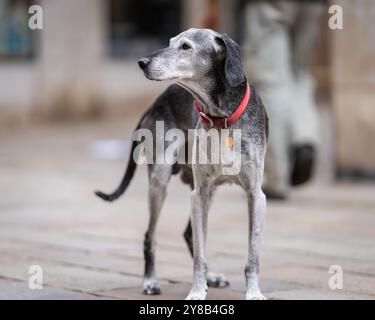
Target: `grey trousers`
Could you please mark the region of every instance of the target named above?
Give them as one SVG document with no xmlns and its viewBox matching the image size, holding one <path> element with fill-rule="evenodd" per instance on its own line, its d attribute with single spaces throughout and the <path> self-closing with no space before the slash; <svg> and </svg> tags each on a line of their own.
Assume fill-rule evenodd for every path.
<svg viewBox="0 0 375 320">
<path fill-rule="evenodd" d="M 291 162 L 290 157 L 291 146 L 306 144 L 317 145 L 318 141 L 317 114 L 314 99 L 314 82 L 311 76 L 305 71 L 303 66 L 311 59 L 317 33 L 324 6 L 317 3 L 299 3 L 295 1 L 250 1 L 246 6 L 245 12 L 246 18 L 246 30 L 244 46 L 244 66 L 249 79 L 254 83 L 265 105 L 270 121 L 270 133 L 265 166 L 264 188 L 269 191 L 287 194 L 290 183 Z"/>
</svg>

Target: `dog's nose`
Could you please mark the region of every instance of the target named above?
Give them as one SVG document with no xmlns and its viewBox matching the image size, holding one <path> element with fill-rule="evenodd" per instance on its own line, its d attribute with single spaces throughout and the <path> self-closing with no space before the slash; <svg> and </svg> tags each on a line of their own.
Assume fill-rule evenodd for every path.
<svg viewBox="0 0 375 320">
<path fill-rule="evenodd" d="M 145 69 L 148 66 L 151 61 L 149 58 L 143 58 L 139 60 L 138 63 L 138 64 L 141 69 Z"/>
</svg>

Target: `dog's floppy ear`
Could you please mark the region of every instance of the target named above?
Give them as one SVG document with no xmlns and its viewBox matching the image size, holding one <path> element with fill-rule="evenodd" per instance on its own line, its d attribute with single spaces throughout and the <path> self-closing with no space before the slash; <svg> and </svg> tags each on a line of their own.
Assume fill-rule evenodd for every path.
<svg viewBox="0 0 375 320">
<path fill-rule="evenodd" d="M 229 38 L 229 37 L 225 32 L 216 37 L 215 41 L 216 40 L 223 49 L 225 57 L 224 67 L 224 71 L 225 77 L 230 86 L 234 87 L 240 84 L 244 81 L 245 77 L 242 66 L 241 62 L 239 46 L 236 42 Z"/>
</svg>

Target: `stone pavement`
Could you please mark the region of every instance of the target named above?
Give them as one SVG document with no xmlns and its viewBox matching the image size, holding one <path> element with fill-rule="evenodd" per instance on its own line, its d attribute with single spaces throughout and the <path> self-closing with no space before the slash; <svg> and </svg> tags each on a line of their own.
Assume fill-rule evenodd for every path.
<svg viewBox="0 0 375 320">
<path fill-rule="evenodd" d="M 141 277 L 143 269 L 142 242 L 148 216 L 147 207 L 147 182 L 146 169 L 140 166 L 127 193 L 116 202 L 108 204 L 95 197 L 93 190 L 112 191 L 122 177 L 128 152 L 129 140 L 135 122 L 131 119 L 87 124 L 56 125 L 0 132 L 0 299 L 183 299 L 189 290 L 192 273 L 192 263 L 182 236 L 189 214 L 189 189 L 176 178 L 172 179 L 157 233 L 157 272 L 161 281 L 162 295 L 155 297 L 147 297 L 141 294 Z M 312 185 L 294 190 L 289 202 L 269 202 L 265 235 L 262 246 L 261 276 L 263 291 L 269 299 L 375 299 L 375 185 L 342 183 L 333 185 Z M 208 299 L 242 299 L 244 283 L 243 272 L 247 255 L 247 214 L 245 196 L 238 187 L 225 186 L 218 190 L 209 218 L 207 256 L 212 270 L 226 274 L 231 283 L 228 289 L 209 289 Z M 344 268 L 343 290 L 332 290 L 328 288 L 329 268 L 333 264 Z M 30 290 L 28 286 L 30 265 L 40 265 L 43 269 L 43 290 Z"/>
</svg>

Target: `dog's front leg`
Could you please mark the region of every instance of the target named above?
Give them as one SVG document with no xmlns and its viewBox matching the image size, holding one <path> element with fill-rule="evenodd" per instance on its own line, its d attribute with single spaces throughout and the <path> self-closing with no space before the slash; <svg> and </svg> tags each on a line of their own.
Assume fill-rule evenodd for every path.
<svg viewBox="0 0 375 320">
<path fill-rule="evenodd" d="M 266 202 L 266 198 L 260 187 L 253 189 L 252 188 L 247 192 L 249 216 L 249 246 L 248 261 L 245 269 L 246 285 L 246 300 L 262 300 L 266 299 L 261 292 L 259 286 L 259 281 L 258 277 L 259 271 L 259 258 L 261 239 L 265 220 Z"/>
<path fill-rule="evenodd" d="M 191 291 L 186 299 L 189 300 L 205 300 L 207 293 L 207 267 L 205 259 L 205 246 L 207 227 L 207 215 L 209 199 L 209 190 L 208 186 L 203 186 L 199 184 L 192 192 L 191 198 L 192 206 L 192 216 L 191 214 L 192 222 L 193 237 L 194 259 L 193 283 Z"/>
</svg>

